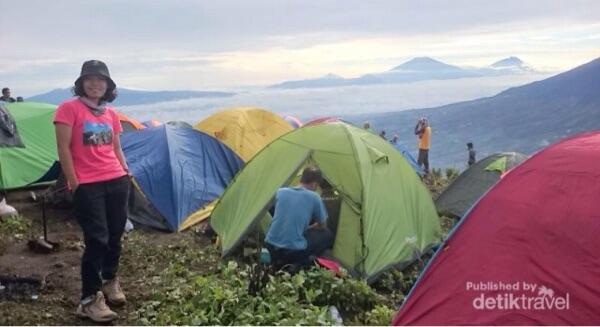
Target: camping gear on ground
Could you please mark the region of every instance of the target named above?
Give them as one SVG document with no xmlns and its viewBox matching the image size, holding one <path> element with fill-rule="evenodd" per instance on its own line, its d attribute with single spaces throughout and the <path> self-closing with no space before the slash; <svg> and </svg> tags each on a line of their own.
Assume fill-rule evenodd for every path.
<svg viewBox="0 0 600 327">
<path fill-rule="evenodd" d="M 125 228 L 125 232 L 128 233 L 134 230 L 134 226 L 130 220 L 131 219 L 127 219 L 126 222 Z"/>
<path fill-rule="evenodd" d="M 45 190 L 46 203 L 56 208 L 71 208 L 73 204 L 73 195 L 71 191 L 67 185 L 67 181 L 65 176 L 61 169 L 60 162 L 57 163 L 60 173 L 56 181 Z M 35 193 L 32 192 L 32 197 L 35 201 L 37 197 Z"/>
<path fill-rule="evenodd" d="M 177 127 L 167 124 L 156 127 L 147 128 L 134 133 L 129 133 L 121 135 L 121 142 L 130 172 L 134 178 L 130 196 L 128 217 L 135 222 L 156 228 L 172 231 L 180 231 L 206 218 L 212 209 L 212 202 L 216 200 L 243 164 L 242 160 L 230 149 L 213 137 L 194 129 Z"/>
<path fill-rule="evenodd" d="M 210 223 L 219 236 L 223 255 L 231 254 L 259 225 L 266 229 L 270 204 L 278 188 L 290 185 L 307 163 L 317 165 L 321 170 L 325 179 L 336 189 L 342 200 L 335 240 L 331 255 L 352 273 L 371 281 L 388 268 L 407 266 L 438 243 L 441 237 L 440 223 L 431 196 L 411 166 L 393 146 L 376 135 L 346 123 L 339 122 L 302 127 L 284 135 L 268 145 L 241 170 L 221 197 L 210 218 Z"/>
<path fill-rule="evenodd" d="M 270 264 L 271 262 L 271 258 L 270 253 L 265 247 L 261 248 L 260 257 L 259 262 L 262 264 Z"/>
<path fill-rule="evenodd" d="M 39 296 L 39 292 L 44 286 L 45 280 L 41 280 L 37 277 L 29 277 L 10 275 L 0 275 L 0 302 L 5 301 L 24 301 L 37 300 Z"/>
<path fill-rule="evenodd" d="M 3 196 L 0 202 L 0 218 L 5 217 L 13 216 L 17 216 L 18 214 L 17 210 L 13 207 L 7 204 L 5 196 L 4 198 Z"/>
<path fill-rule="evenodd" d="M 336 276 L 342 277 L 344 275 L 342 272 L 341 267 L 336 261 L 332 260 L 322 257 L 317 257 L 315 261 L 318 265 L 329 270 L 330 270 L 336 274 Z"/>
<path fill-rule="evenodd" d="M 46 193 L 42 197 L 42 201 L 41 205 L 42 210 L 43 232 L 43 238 L 34 239 L 29 241 L 28 246 L 31 251 L 38 253 L 42 253 L 46 254 L 55 251 L 59 250 L 61 244 L 58 242 L 48 240 L 47 231 L 46 203 Z"/>
<path fill-rule="evenodd" d="M 517 152 L 503 152 L 491 155 L 479 161 L 467 169 L 456 178 L 439 196 L 435 202 L 437 209 L 440 213 L 457 217 L 462 217 L 470 207 L 494 185 L 500 179 L 502 174 L 526 160 L 528 156 Z"/>
<path fill-rule="evenodd" d="M 249 161 L 255 154 L 272 141 L 293 129 L 283 118 L 276 114 L 263 109 L 251 107 L 238 107 L 221 110 L 195 124 L 195 128 L 208 134 L 218 139 L 225 144 L 237 154 L 245 162 Z"/>
<path fill-rule="evenodd" d="M 343 326 L 343 320 L 341 315 L 337 307 L 332 305 L 328 309 L 330 316 L 334 326 Z"/>
<path fill-rule="evenodd" d="M 432 259 L 412 289 L 393 321 L 393 325 L 594 325 L 600 323 L 600 255 L 600 200 L 600 130 L 573 136 L 546 147 L 513 169 L 499 181 L 470 209 Z"/>
<path fill-rule="evenodd" d="M 15 129 L 23 146 L 0 146 L 0 189 L 11 189 L 48 181 L 56 179 L 57 175 L 47 174 L 58 158 L 56 148 L 56 141 L 54 127 L 52 121 L 56 106 L 52 105 L 32 102 L 4 103 L 5 108 L 15 122 Z M 0 131 L 0 135 L 6 132 Z"/>
</svg>

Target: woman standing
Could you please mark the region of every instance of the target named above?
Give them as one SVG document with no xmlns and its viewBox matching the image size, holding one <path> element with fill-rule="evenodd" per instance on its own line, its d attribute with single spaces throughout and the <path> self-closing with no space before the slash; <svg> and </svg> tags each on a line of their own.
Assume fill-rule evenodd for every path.
<svg viewBox="0 0 600 327">
<path fill-rule="evenodd" d="M 129 190 L 129 182 L 127 165 L 121 149 L 119 133 L 123 130 L 115 111 L 106 104 L 116 98 L 116 85 L 110 77 L 107 66 L 99 60 L 90 60 L 83 63 L 80 76 L 75 82 L 73 90 L 76 97 L 61 103 L 58 108 L 54 120 L 59 158 L 64 175 L 73 194 L 76 217 L 83 231 L 85 248 L 81 264 L 82 291 L 80 304 L 76 311 L 79 316 L 86 317 L 98 322 L 115 320 L 119 316 L 106 305 L 105 296 L 109 303 L 121 306 L 127 302 L 116 277 L 121 250 L 121 239 L 127 217 L 127 202 Z"/>
</svg>

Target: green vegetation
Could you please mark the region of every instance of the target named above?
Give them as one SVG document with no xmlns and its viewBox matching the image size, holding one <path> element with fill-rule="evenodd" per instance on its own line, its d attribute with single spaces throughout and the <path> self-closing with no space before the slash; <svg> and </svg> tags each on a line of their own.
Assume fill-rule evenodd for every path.
<svg viewBox="0 0 600 327">
<path fill-rule="evenodd" d="M 396 304 L 392 299 L 379 293 L 363 281 L 347 277 L 337 277 L 329 270 L 315 268 L 292 275 L 283 272 L 267 276 L 265 286 L 252 295 L 250 284 L 255 277 L 256 265 L 233 261 L 221 262 L 215 247 L 209 244 L 199 247 L 195 241 L 184 241 L 176 245 L 172 244 L 152 248 L 152 239 L 135 233 L 128 237 L 123 264 L 129 272 L 132 268 L 145 277 L 142 288 L 152 291 L 143 296 L 128 317 L 128 323 L 146 325 L 201 324 L 226 325 L 230 324 L 245 325 L 292 325 L 296 324 L 313 325 L 331 324 L 329 306 L 333 305 L 338 308 L 346 324 L 368 324 L 389 323 Z M 140 262 L 139 257 L 147 258 L 145 262 Z M 403 298 L 400 293 L 393 298 Z"/>
<path fill-rule="evenodd" d="M 121 318 L 115 323 L 122 325 L 230 325 L 325 325 L 333 323 L 330 313 L 330 306 L 335 306 L 342 316 L 344 325 L 388 325 L 433 252 L 429 252 L 410 266 L 385 272 L 371 285 L 348 276 L 339 278 L 327 269 L 312 268 L 292 276 L 286 273 L 269 274 L 263 280 L 253 260 L 255 256 L 243 257 L 243 250 L 230 261 L 222 260 L 217 247 L 207 238 L 197 233 L 198 227 L 182 233 L 168 234 L 140 229 L 125 236 L 120 268 L 120 277 L 129 302 L 126 308 L 117 310 Z M 0 302 L 0 314 L 7 324 L 43 325 L 79 325 L 85 322 L 71 314 L 75 308 L 78 295 L 78 252 L 66 246 L 61 252 L 66 268 L 53 268 L 61 273 L 52 274 L 50 278 L 57 288 L 43 292 L 38 300 L 21 302 L 8 301 Z M 30 236 L 40 236 L 39 220 L 17 217 L 0 220 L 0 255 L 3 245 L 23 244 Z M 422 179 L 433 194 L 444 188 L 455 174 L 436 170 L 436 173 Z M 454 226 L 454 219 L 442 216 L 440 220 L 444 234 Z M 263 281 L 261 287 L 255 287 L 257 279 Z M 78 231 L 77 226 L 72 224 L 71 231 Z"/>
<path fill-rule="evenodd" d="M 337 277 L 329 270 L 315 268 L 292 275 L 284 273 L 268 276 L 268 283 L 254 296 L 249 293 L 252 265 L 239 265 L 233 260 L 221 265 L 219 273 L 209 275 L 193 272 L 181 267 L 177 263 L 169 266 L 161 275 L 156 284 L 149 285 L 154 290 L 149 300 L 144 302 L 130 317 L 132 322 L 147 325 L 178 325 L 182 324 L 237 325 L 319 325 L 332 323 L 328 309 L 332 304 L 338 308 L 346 324 L 389 324 L 394 307 L 386 297 L 378 293 L 364 282 L 348 277 Z"/>
<path fill-rule="evenodd" d="M 456 179 L 459 175 L 460 173 L 458 169 L 454 168 L 447 168 L 445 171 L 445 176 L 448 183 L 450 183 Z"/>
<path fill-rule="evenodd" d="M 128 323 L 143 325 L 231 325 L 319 325 L 332 323 L 328 307 L 335 306 L 339 311 L 346 325 L 388 325 L 395 311 L 410 289 L 433 252 L 427 253 L 423 259 L 402 270 L 393 269 L 386 272 L 372 285 L 348 276 L 340 277 L 328 270 L 314 267 L 293 275 L 281 272 L 265 276 L 264 285 L 253 294 L 251 282 L 262 276 L 256 272 L 264 272 L 253 263 L 244 263 L 249 259 L 222 262 L 214 245 L 200 246 L 195 241 L 185 241 L 175 245 L 163 245 L 150 251 L 152 239 L 135 233 L 129 237 L 123 264 L 129 270 L 134 269 L 144 276 L 143 288 L 149 291 L 142 297 L 128 317 Z M 140 262 L 139 257 L 145 257 L 148 261 Z"/>
<path fill-rule="evenodd" d="M 0 218 L 0 256 L 4 253 L 7 247 L 15 240 L 21 240 L 26 238 L 31 232 L 31 222 L 29 219 L 25 219 L 23 216 L 17 215 L 19 216 L 9 216 Z"/>
<path fill-rule="evenodd" d="M 16 216 L 11 216 L 0 218 L 0 235 L 9 237 L 18 234 L 23 234 L 29 231 L 30 226 L 31 228 L 31 222 L 27 219 L 22 216 L 18 215 Z"/>
</svg>

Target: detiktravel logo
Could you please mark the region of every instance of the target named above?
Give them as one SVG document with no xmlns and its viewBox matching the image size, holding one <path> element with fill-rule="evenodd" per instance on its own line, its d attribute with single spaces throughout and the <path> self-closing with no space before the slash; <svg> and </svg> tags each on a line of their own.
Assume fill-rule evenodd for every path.
<svg viewBox="0 0 600 327">
<path fill-rule="evenodd" d="M 559 292 L 541 284 L 531 283 L 525 281 L 507 282 L 466 282 L 465 287 L 466 291 L 475 293 L 471 304 L 477 310 L 547 310 L 570 310 L 570 294 L 567 292 Z"/>
</svg>

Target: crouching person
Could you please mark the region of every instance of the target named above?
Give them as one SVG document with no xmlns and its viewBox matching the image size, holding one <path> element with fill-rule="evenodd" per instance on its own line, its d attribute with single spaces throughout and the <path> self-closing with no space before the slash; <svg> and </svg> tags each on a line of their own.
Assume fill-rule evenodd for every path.
<svg viewBox="0 0 600 327">
<path fill-rule="evenodd" d="M 320 196 L 315 191 L 322 180 L 321 171 L 315 167 L 307 167 L 303 171 L 299 186 L 280 188 L 276 194 L 274 215 L 266 236 L 266 246 L 271 255 L 271 261 L 277 270 L 286 265 L 294 265 L 299 267 L 308 266 L 315 256 L 319 255 L 332 246 L 333 242 L 333 233 L 326 227 L 327 213 Z M 311 224 L 312 220 L 316 221 Z"/>
<path fill-rule="evenodd" d="M 62 169 L 73 195 L 76 218 L 83 232 L 85 248 L 81 263 L 82 294 L 77 314 L 82 317 L 86 317 L 98 322 L 105 322 L 117 319 L 118 315 L 107 306 L 106 301 L 114 305 L 124 305 L 126 300 L 116 275 L 121 252 L 121 239 L 127 219 L 127 204 L 129 189 L 129 181 L 126 162 L 121 149 L 119 135 L 122 129 L 117 114 L 106 104 L 114 99 L 116 85 L 110 77 L 107 66 L 102 62 L 93 60 L 84 62 L 80 77 L 75 81 L 74 92 L 77 97 L 63 102 L 57 109 L 54 120 L 57 140 L 58 153 Z"/>
</svg>

